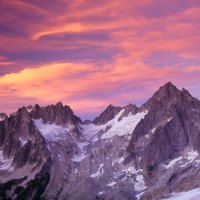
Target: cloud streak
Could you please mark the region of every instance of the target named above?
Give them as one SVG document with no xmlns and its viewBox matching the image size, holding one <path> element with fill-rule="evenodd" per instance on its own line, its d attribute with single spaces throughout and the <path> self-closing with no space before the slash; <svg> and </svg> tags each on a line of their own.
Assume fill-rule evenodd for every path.
<svg viewBox="0 0 200 200">
<path fill-rule="evenodd" d="M 156 85 L 162 84 L 168 80 L 168 77 L 180 86 L 181 84 L 179 79 L 180 75 L 187 81 L 185 84 L 192 83 L 195 76 L 200 79 L 200 71 L 195 70 L 195 75 L 194 72 L 195 66 L 187 68 L 181 72 L 179 67 L 176 66 L 172 67 L 156 69 L 154 67 L 150 67 L 141 63 L 135 63 L 134 65 L 122 66 L 116 64 L 97 67 L 92 64 L 68 63 L 58 63 L 50 64 L 44 65 L 33 68 L 27 68 L 17 73 L 11 73 L 0 77 L 0 88 L 1 92 L 0 94 L 4 99 L 4 101 L 11 102 L 13 98 L 18 99 L 22 98 L 27 99 L 27 103 L 35 104 L 35 97 L 37 97 L 37 102 L 44 104 L 53 103 L 59 100 L 66 102 L 74 108 L 79 113 L 83 114 L 88 110 L 95 113 L 105 107 L 110 102 L 118 104 L 127 104 L 130 100 L 144 99 L 154 91 Z M 1 109 L 5 109 L 5 105 L 2 104 Z M 7 95 L 12 94 L 12 97 Z M 30 101 L 32 98 L 34 101 Z"/>
</svg>

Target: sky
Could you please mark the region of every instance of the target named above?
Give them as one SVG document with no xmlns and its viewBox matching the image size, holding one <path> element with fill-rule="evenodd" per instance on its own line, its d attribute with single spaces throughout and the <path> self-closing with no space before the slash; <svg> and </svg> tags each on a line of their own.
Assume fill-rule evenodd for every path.
<svg viewBox="0 0 200 200">
<path fill-rule="evenodd" d="M 200 99 L 200 0 L 194 0 L 78 0 L 0 0 L 0 112 L 12 113 L 20 107 L 37 104 L 44 105 L 54 104 L 59 101 L 70 106 L 76 114 L 85 119 L 92 119 L 110 104 L 121 106 L 131 103 L 141 105 L 162 85 L 170 81 L 178 87 L 188 89 L 193 96 Z"/>
</svg>

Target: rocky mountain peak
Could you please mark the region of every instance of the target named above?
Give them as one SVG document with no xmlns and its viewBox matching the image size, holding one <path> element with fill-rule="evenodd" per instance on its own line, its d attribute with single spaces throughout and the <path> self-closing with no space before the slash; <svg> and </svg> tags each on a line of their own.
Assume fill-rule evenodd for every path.
<svg viewBox="0 0 200 200">
<path fill-rule="evenodd" d="M 117 107 L 114 106 L 110 104 L 100 115 L 96 118 L 95 119 L 93 122 L 98 125 L 103 124 L 104 124 L 112 119 L 117 115 L 115 114 L 118 114 L 122 108 L 117 106 Z"/>
<path fill-rule="evenodd" d="M 179 158 L 184 157 L 184 153 L 189 148 L 191 152 L 196 154 L 197 156 L 200 149 L 199 147 L 200 141 L 200 126 L 197 124 L 200 119 L 200 102 L 192 96 L 186 89 L 179 90 L 170 82 L 163 86 L 156 92 L 154 94 L 152 98 L 150 98 L 148 102 L 142 106 L 143 110 L 145 107 L 148 111 L 148 113 L 144 119 L 140 121 L 140 122 L 133 132 L 131 140 L 129 146 L 128 151 L 131 152 L 132 156 L 135 157 L 135 162 L 144 170 L 148 177 L 152 181 L 152 177 L 156 178 L 156 182 L 159 178 L 157 175 L 159 167 L 172 160 L 179 156 Z M 188 165 L 186 163 L 185 167 Z"/>
<path fill-rule="evenodd" d="M 63 106 L 62 102 L 58 102 L 57 104 L 53 105 L 54 104 L 43 107 L 40 107 L 40 106 L 36 104 L 33 108 L 30 113 L 32 118 L 37 119 L 42 119 L 44 123 L 48 123 L 52 124 L 54 123 L 58 125 L 65 126 L 68 124 L 75 125 L 81 122 L 81 119 L 75 115 L 74 114 L 71 108 L 68 106 L 67 105 Z"/>
<path fill-rule="evenodd" d="M 7 116 L 5 113 L 0 113 L 0 121 L 4 120 Z"/>
<path fill-rule="evenodd" d="M 139 108 L 134 104 L 130 104 L 132 103 L 128 104 L 128 105 L 123 107 L 122 109 L 124 109 L 124 111 L 120 117 L 119 120 L 123 119 L 123 118 L 128 116 L 131 115 L 135 115 L 139 110 Z"/>
<path fill-rule="evenodd" d="M 59 102 L 55 104 L 55 108 L 58 109 L 62 110 L 63 108 L 64 110 L 64 107 L 62 103 L 63 102 Z"/>
<path fill-rule="evenodd" d="M 41 195 L 45 199 L 60 199 L 78 200 L 83 199 L 87 200 L 102 199 L 128 200 L 129 199 L 154 200 L 166 198 L 176 193 L 190 190 L 199 187 L 200 171 L 200 102 L 196 99 L 185 89 L 179 90 L 169 81 L 164 85 L 140 108 L 132 104 L 121 107 L 110 105 L 92 122 L 88 120 L 82 123 L 80 119 L 75 115 L 70 107 L 59 102 L 48 106 L 42 107 L 38 105 L 21 108 L 14 114 L 0 122 L 0 188 L 3 188 L 3 199 L 16 196 L 20 199 L 40 199 Z M 28 175 L 25 182 L 15 182 L 15 180 L 20 181 L 24 175 Z M 27 198 L 29 194 L 35 194 L 41 191 L 38 196 Z M 11 180 L 11 187 L 6 188 L 8 184 L 7 180 Z"/>
<path fill-rule="evenodd" d="M 166 107 L 170 107 L 173 105 L 177 104 L 181 104 L 188 101 L 195 100 L 195 98 L 191 96 L 191 95 L 188 91 L 184 89 L 180 90 L 170 82 L 168 82 L 159 88 L 147 102 L 141 106 L 140 110 L 149 110 L 153 108 L 156 109 L 158 109 L 161 105 Z"/>
<path fill-rule="evenodd" d="M 128 105 L 124 107 L 125 111 L 129 112 L 133 114 L 134 114 L 139 111 L 138 110 L 139 108 L 134 104 L 130 104 L 132 103 L 128 104 Z"/>
<path fill-rule="evenodd" d="M 160 87 L 158 91 L 157 90 L 153 96 L 153 98 L 162 99 L 162 98 L 166 98 L 168 99 L 180 94 L 181 91 L 174 86 L 171 82 L 169 82 Z"/>
<path fill-rule="evenodd" d="M 34 106 L 30 105 L 26 107 L 27 111 L 30 112 L 32 111 L 33 107 Z"/>
</svg>

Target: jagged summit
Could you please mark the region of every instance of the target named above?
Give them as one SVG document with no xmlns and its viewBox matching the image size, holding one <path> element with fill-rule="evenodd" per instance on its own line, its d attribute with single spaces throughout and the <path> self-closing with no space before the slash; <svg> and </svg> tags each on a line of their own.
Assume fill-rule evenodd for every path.
<svg viewBox="0 0 200 200">
<path fill-rule="evenodd" d="M 164 84 L 164 85 L 160 87 L 160 89 L 163 88 L 167 89 L 178 90 L 176 86 L 171 82 L 170 81 Z"/>
<path fill-rule="evenodd" d="M 161 99 L 162 98 L 171 99 L 182 96 L 192 98 L 190 97 L 194 98 L 189 92 L 189 91 L 184 88 L 182 90 L 178 89 L 175 85 L 170 82 L 167 83 L 162 86 L 156 91 L 152 97 L 153 98 Z"/>
<path fill-rule="evenodd" d="M 55 105 L 41 106 L 37 105 L 19 108 L 16 113 L 8 117 L 2 114 L 0 122 L 0 196 L 4 199 L 41 199 L 55 199 L 62 200 L 66 199 L 73 200 L 92 200 L 96 199 L 113 200 L 155 200 L 166 199 L 170 196 L 183 191 L 188 192 L 195 190 L 199 196 L 200 162 L 200 102 L 196 99 L 185 89 L 180 90 L 169 82 L 159 88 L 149 100 L 139 108 L 132 104 L 122 107 L 110 105 L 93 121 L 82 122 L 80 118 L 75 115 L 70 107 L 59 102 Z"/>
<path fill-rule="evenodd" d="M 0 121 L 4 120 L 7 116 L 5 113 L 0 113 Z"/>
<path fill-rule="evenodd" d="M 117 114 L 120 112 L 121 108 L 121 107 L 116 106 L 116 107 L 110 104 L 95 120 L 94 119 L 94 123 L 99 125 L 102 124 L 103 124 L 114 118 L 116 115 Z"/>
<path fill-rule="evenodd" d="M 42 107 L 41 107 L 37 104 L 30 109 L 29 111 L 32 118 L 37 119 L 41 119 L 46 123 L 55 123 L 59 125 L 65 126 L 67 124 L 71 124 L 73 125 L 82 122 L 80 118 L 75 115 L 70 107 L 66 105 L 65 106 L 61 103 L 63 102 L 58 102 L 58 103 L 54 105 L 52 105 L 54 104 Z"/>
<path fill-rule="evenodd" d="M 134 104 L 134 105 L 130 103 L 126 106 L 122 107 L 118 106 L 115 106 L 111 104 L 96 118 L 95 119 L 93 122 L 98 125 L 103 124 L 104 124 L 114 118 L 120 111 L 124 110 L 123 114 L 120 116 L 119 120 L 120 120 L 124 117 L 128 116 L 130 114 L 136 114 L 138 112 L 139 108 Z"/>
<path fill-rule="evenodd" d="M 192 96 L 186 89 L 179 90 L 177 87 L 170 82 L 168 82 L 159 88 L 147 102 L 142 105 L 140 109 L 143 110 L 149 110 L 150 108 L 159 109 L 159 106 L 162 105 L 166 107 L 177 104 L 183 104 L 189 102 L 197 102 L 198 100 L 193 97 Z"/>
<path fill-rule="evenodd" d="M 155 100 L 155 98 L 159 100 L 163 98 L 170 99 L 180 94 L 181 91 L 174 85 L 170 82 L 169 82 L 165 84 L 158 89 L 154 94 L 152 98 L 154 98 Z"/>
<path fill-rule="evenodd" d="M 56 107 L 64 107 L 61 101 L 60 101 L 56 103 L 55 106 Z"/>
</svg>

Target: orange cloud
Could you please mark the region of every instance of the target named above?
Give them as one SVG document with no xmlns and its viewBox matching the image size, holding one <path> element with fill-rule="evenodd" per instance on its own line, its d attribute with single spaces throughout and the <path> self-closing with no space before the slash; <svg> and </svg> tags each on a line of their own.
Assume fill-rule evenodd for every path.
<svg viewBox="0 0 200 200">
<path fill-rule="evenodd" d="M 117 64 L 101 66 L 100 69 L 92 64 L 68 63 L 57 63 L 53 64 L 48 64 L 33 68 L 27 68 L 17 73 L 13 73 L 0 77 L 0 87 L 1 91 L 0 96 L 5 97 L 12 93 L 12 98 L 22 98 L 33 99 L 37 97 L 40 103 L 44 104 L 53 103 L 60 100 L 72 106 L 76 111 L 80 113 L 87 109 L 94 110 L 104 107 L 111 102 L 119 104 L 125 96 L 132 97 L 133 100 L 146 98 L 148 94 L 152 92 L 152 89 L 149 89 L 149 85 L 155 86 L 155 79 L 160 84 L 168 81 L 169 77 L 172 81 L 179 82 L 180 75 L 189 78 L 189 75 L 194 71 L 187 69 L 184 71 L 180 72 L 178 67 L 170 68 L 172 67 L 156 69 L 150 66 L 148 66 L 142 63 L 135 63 L 131 65 L 123 65 Z M 126 91 L 129 86 L 140 84 L 148 86 L 149 91 L 144 91 L 139 93 L 136 91 Z M 104 94 L 111 94 L 117 92 L 117 94 L 113 95 L 107 99 L 100 97 Z M 116 91 L 120 89 L 121 93 Z M 92 94 L 92 98 L 88 97 Z"/>
<path fill-rule="evenodd" d="M 88 109 L 94 110 L 102 108 L 111 103 L 121 104 L 127 101 L 136 100 L 145 98 L 160 85 L 170 80 L 180 85 L 191 84 L 199 81 L 199 66 L 197 61 L 200 51 L 199 45 L 200 37 L 199 26 L 200 8 L 189 6 L 181 6 L 174 1 L 166 2 L 164 10 L 160 1 L 154 0 L 131 1 L 125 0 L 98 2 L 89 0 L 55 1 L 54 5 L 49 4 L 45 6 L 41 3 L 34 2 L 30 3 L 18 0 L 7 1 L 3 0 L 1 5 L 2 9 L 0 21 L 3 24 L 0 35 L 1 54 L 8 52 L 8 58 L 0 55 L 0 65 L 4 67 L 15 66 L 6 71 L 6 75 L 0 77 L 0 95 L 3 106 L 7 101 L 14 105 L 12 98 L 16 99 L 17 105 L 20 99 L 44 104 L 51 103 L 61 100 L 81 112 Z M 23 61 L 24 70 L 19 71 L 18 65 Z M 161 66 L 154 66 L 154 62 L 164 62 Z M 141 85 L 141 93 L 133 87 Z M 14 68 L 18 69 L 16 73 L 12 73 Z M 162 53 L 166 60 L 159 57 Z M 172 56 L 175 62 L 169 62 Z M 25 59 L 19 60 L 23 54 Z M 177 7 L 181 9 L 169 9 Z M 24 65 L 24 63 L 30 63 L 30 65 Z M 64 54 L 61 58 L 59 54 Z"/>
</svg>

